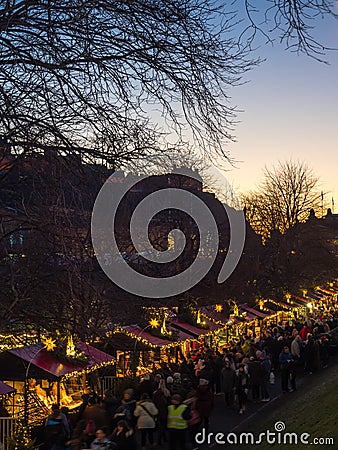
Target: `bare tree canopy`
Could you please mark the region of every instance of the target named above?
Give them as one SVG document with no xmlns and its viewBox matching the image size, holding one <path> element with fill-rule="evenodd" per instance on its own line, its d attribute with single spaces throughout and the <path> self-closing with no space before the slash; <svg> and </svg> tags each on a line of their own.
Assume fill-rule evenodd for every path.
<svg viewBox="0 0 338 450">
<path fill-rule="evenodd" d="M 323 62 L 325 53 L 329 48 L 315 37 L 314 28 L 314 20 L 320 18 L 327 16 L 331 16 L 337 19 L 338 15 L 335 12 L 335 1 L 325 0 L 311 0 L 307 1 L 295 0 L 264 0 L 257 2 L 250 0 L 244 0 L 246 16 L 249 22 L 248 26 L 243 33 L 248 32 L 248 39 L 253 41 L 257 33 L 262 33 L 268 42 L 273 42 L 276 38 L 288 49 L 292 51 L 305 53 L 306 55 Z M 235 3 L 242 3 L 242 0 L 235 0 Z"/>
<path fill-rule="evenodd" d="M 150 121 L 149 114 L 144 109 L 147 102 L 162 105 L 164 115 L 178 131 L 182 123 L 181 114 L 203 144 L 213 144 L 220 149 L 222 138 L 231 139 L 229 132 L 233 118 L 233 111 L 226 102 L 225 86 L 235 83 L 253 63 L 245 59 L 247 52 L 224 34 L 231 29 L 232 15 L 228 15 L 208 1 L 182 0 L 171 2 L 145 1 L 58 1 L 16 0 L 1 2 L 0 17 L 0 68 L 1 90 L 0 99 L 1 133 L 17 145 L 43 148 L 50 146 L 82 150 L 87 147 L 94 148 L 94 156 L 99 156 L 102 148 L 109 146 L 113 155 L 122 151 L 141 154 L 154 144 L 159 135 Z M 180 104 L 180 112 L 174 105 Z"/>
<path fill-rule="evenodd" d="M 154 124 L 148 105 L 156 104 L 169 127 L 181 136 L 181 130 L 190 130 L 205 153 L 228 157 L 223 142 L 233 139 L 234 110 L 229 101 L 228 87 L 240 81 L 242 75 L 258 62 L 250 58 L 250 45 L 257 28 L 256 13 L 247 1 L 242 0 L 248 14 L 251 33 L 238 35 L 246 25 L 240 26 L 234 3 L 209 0 L 148 1 L 116 0 L 0 0 L 0 133 L 7 145 L 16 146 L 22 150 L 51 148 L 63 152 L 81 153 L 92 158 L 102 158 L 112 163 L 149 153 L 159 145 L 163 134 Z M 317 14 L 332 14 L 333 2 L 276 1 L 267 3 L 265 11 L 268 15 L 274 12 L 274 24 L 290 47 L 289 39 L 303 51 L 314 53 L 318 49 L 308 34 L 307 21 Z"/>
<path fill-rule="evenodd" d="M 251 192 L 244 197 L 243 201 L 246 207 L 247 218 L 254 230 L 264 237 L 268 237 L 271 231 L 277 230 L 283 233 L 288 229 L 294 226 L 299 222 L 303 222 L 307 220 L 311 209 L 318 211 L 322 208 L 321 204 L 323 196 L 319 189 L 319 179 L 314 175 L 312 170 L 305 163 L 290 161 L 280 162 L 278 166 L 271 169 L 265 168 L 264 175 L 264 179 L 256 191 Z"/>
</svg>

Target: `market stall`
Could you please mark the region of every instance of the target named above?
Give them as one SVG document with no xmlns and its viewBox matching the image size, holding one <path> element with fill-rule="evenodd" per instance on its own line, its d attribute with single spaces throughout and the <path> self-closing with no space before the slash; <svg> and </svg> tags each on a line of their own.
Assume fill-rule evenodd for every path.
<svg viewBox="0 0 338 450">
<path fill-rule="evenodd" d="M 141 328 L 138 324 L 134 324 L 121 327 L 117 327 L 110 335 L 109 340 L 109 348 L 114 348 L 116 357 L 116 375 L 119 377 L 130 376 L 134 375 L 139 376 L 146 372 L 155 370 L 160 367 L 160 362 L 174 362 L 179 360 L 181 355 L 186 355 L 196 338 L 187 332 L 182 330 L 178 330 L 170 325 L 166 326 L 166 334 L 172 338 L 170 339 L 164 336 L 158 336 L 151 333 L 148 327 Z"/>
<path fill-rule="evenodd" d="M 106 365 L 113 365 L 115 361 L 113 357 L 85 343 L 79 343 L 77 347 L 82 359 L 73 360 L 69 357 L 62 358 L 46 348 L 43 344 L 37 344 L 10 350 L 0 354 L 0 377 L 16 391 L 12 398 L 11 403 L 7 405 L 11 410 L 13 416 L 20 419 L 24 419 L 30 424 L 38 421 L 49 413 L 52 404 L 56 403 L 62 406 L 66 406 L 71 410 L 76 409 L 82 402 L 81 397 L 86 386 L 87 375 Z"/>
</svg>

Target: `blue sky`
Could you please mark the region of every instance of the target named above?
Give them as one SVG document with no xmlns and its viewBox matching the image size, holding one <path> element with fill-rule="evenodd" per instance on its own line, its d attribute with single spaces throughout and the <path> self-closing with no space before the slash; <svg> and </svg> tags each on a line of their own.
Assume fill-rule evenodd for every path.
<svg viewBox="0 0 338 450">
<path fill-rule="evenodd" d="M 251 81 L 243 86 L 234 88 L 232 92 L 233 103 L 244 112 L 239 115 L 240 122 L 236 130 L 237 142 L 228 144 L 228 149 L 232 157 L 243 162 L 237 164 L 237 168 L 226 173 L 227 177 L 237 190 L 246 191 L 253 188 L 262 178 L 264 166 L 271 166 L 290 158 L 306 162 L 321 180 L 323 192 L 329 192 L 326 199 L 331 203 L 332 195 L 335 200 L 335 212 L 338 212 L 338 101 L 338 50 L 327 53 L 326 58 L 330 65 L 320 63 L 304 55 L 300 55 L 284 50 L 283 46 L 277 44 L 273 47 L 265 44 L 258 49 L 257 54 L 266 58 L 265 62 L 248 73 L 246 79 Z M 330 46 L 338 48 L 338 20 L 318 21 L 317 37 L 320 41 Z"/>
</svg>

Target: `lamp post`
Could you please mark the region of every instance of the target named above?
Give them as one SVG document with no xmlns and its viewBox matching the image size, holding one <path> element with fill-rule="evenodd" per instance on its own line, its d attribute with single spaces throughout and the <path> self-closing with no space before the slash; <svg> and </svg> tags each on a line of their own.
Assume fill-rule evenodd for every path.
<svg viewBox="0 0 338 450">
<path fill-rule="evenodd" d="M 155 328 L 156 328 L 160 325 L 159 324 L 156 319 L 152 319 L 149 324 L 146 326 L 138 333 L 136 339 L 135 337 L 135 342 L 133 350 L 133 356 L 134 362 L 136 359 L 136 348 L 138 340 L 137 338 L 147 329 L 150 327 Z M 155 325 L 155 321 L 157 322 Z"/>
<path fill-rule="evenodd" d="M 29 394 L 28 378 L 29 372 L 32 362 L 37 355 L 46 347 L 43 346 L 37 350 L 34 354 L 30 360 L 27 367 L 25 374 L 24 391 L 24 421 L 27 426 L 28 424 L 28 392 Z"/>
<path fill-rule="evenodd" d="M 29 393 L 28 379 L 29 371 L 32 363 L 34 359 L 42 350 L 53 351 L 56 346 L 55 342 L 51 337 L 47 338 L 42 339 L 42 347 L 37 350 L 31 358 L 28 364 L 25 374 L 24 397 L 24 421 L 27 425 L 28 423 L 28 391 Z M 58 403 L 60 399 L 59 384 L 58 382 L 58 384 Z"/>
</svg>

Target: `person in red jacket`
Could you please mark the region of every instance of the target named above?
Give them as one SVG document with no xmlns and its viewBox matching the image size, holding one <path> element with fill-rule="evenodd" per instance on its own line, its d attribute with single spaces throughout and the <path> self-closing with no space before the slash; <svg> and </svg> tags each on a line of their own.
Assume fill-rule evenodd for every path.
<svg viewBox="0 0 338 450">
<path fill-rule="evenodd" d="M 306 341 L 307 339 L 308 334 L 312 333 L 311 332 L 311 329 L 308 328 L 306 324 L 305 323 L 299 332 L 299 336 L 301 337 L 302 341 Z"/>
<path fill-rule="evenodd" d="M 199 413 L 201 419 L 207 435 L 209 426 L 209 418 L 213 409 L 214 405 L 214 397 L 209 386 L 209 381 L 205 379 L 201 378 L 199 381 L 199 386 L 197 387 L 196 394 L 197 399 L 196 402 L 196 408 Z"/>
</svg>

